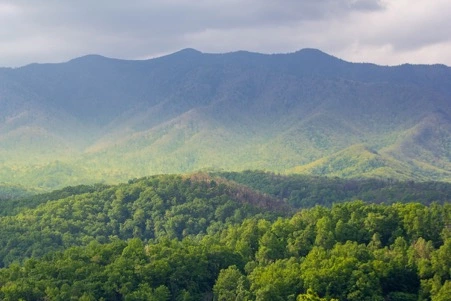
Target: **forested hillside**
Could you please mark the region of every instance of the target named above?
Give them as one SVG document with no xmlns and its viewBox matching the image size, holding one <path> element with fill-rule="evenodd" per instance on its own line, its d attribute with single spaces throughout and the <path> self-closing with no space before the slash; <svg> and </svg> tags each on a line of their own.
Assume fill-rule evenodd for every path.
<svg viewBox="0 0 451 301">
<path fill-rule="evenodd" d="M 451 293 L 451 205 L 447 198 L 448 184 L 434 183 L 443 187 L 436 196 L 439 203 L 430 200 L 402 203 L 396 201 L 397 196 L 409 192 L 413 195 L 424 187 L 424 197 L 433 192 L 433 183 L 418 185 L 414 183 L 369 181 L 358 182 L 327 179 L 282 176 L 260 172 L 152 176 L 113 186 L 99 185 L 77 186 L 4 203 L 0 220 L 0 300 L 307 300 L 422 300 L 445 301 Z M 359 201 L 345 202 L 353 192 L 378 197 L 369 201 L 380 202 L 379 196 L 387 197 L 385 205 Z M 300 194 L 309 199 L 335 193 L 334 197 L 321 203 L 328 206 L 314 206 L 309 202 L 303 202 Z M 348 191 L 338 195 L 344 185 L 351 185 Z M 294 207 L 311 207 L 296 211 Z"/>
<path fill-rule="evenodd" d="M 34 191 L 33 191 L 20 186 L 8 185 L 1 185 L 0 183 L 0 206 L 5 202 L 3 201 L 11 200 L 20 199 L 34 194 L 38 192 Z"/>
<path fill-rule="evenodd" d="M 269 219 L 289 214 L 292 210 L 289 206 L 275 198 L 256 192 L 244 186 L 219 184 L 212 179 L 199 175 L 189 177 L 175 176 L 154 176 L 111 187 L 101 185 L 89 186 L 78 186 L 28 198 L 19 201 L 5 202 L 2 206 L 3 217 L 0 217 L 0 264 L 4 265 L 32 256 L 41 256 L 50 251 L 59 250 L 72 246 L 85 244 L 93 240 L 103 243 L 109 242 L 113 238 L 125 239 L 139 237 L 144 240 L 157 239 L 161 237 L 178 238 L 205 233 L 225 227 L 226 223 L 238 223 L 247 217 L 258 216 Z"/>
<path fill-rule="evenodd" d="M 282 199 L 295 208 L 300 208 L 311 207 L 317 205 L 322 205 L 329 206 L 334 203 L 355 200 L 363 200 L 373 203 L 418 202 L 425 204 L 429 204 L 433 202 L 445 203 L 451 201 L 451 184 L 443 182 L 426 182 L 400 181 L 393 179 L 346 179 L 334 177 L 325 177 L 293 174 L 285 175 L 275 174 L 270 172 L 254 171 L 246 171 L 242 172 L 212 172 L 211 176 L 218 176 L 250 187 L 260 192 L 269 194 L 280 199 Z"/>
<path fill-rule="evenodd" d="M 0 183 L 51 190 L 70 185 L 104 182 L 111 184 L 153 174 L 184 173 L 209 168 L 237 171 L 252 169 L 357 178 L 391 178 L 420 181 L 451 181 L 451 68 L 441 65 L 406 65 L 391 67 L 346 62 L 314 49 L 304 49 L 293 53 L 268 55 L 242 51 L 223 54 L 208 54 L 190 48 L 167 56 L 143 61 L 118 60 L 92 55 L 57 64 L 34 64 L 15 69 L 0 68 Z"/>
</svg>

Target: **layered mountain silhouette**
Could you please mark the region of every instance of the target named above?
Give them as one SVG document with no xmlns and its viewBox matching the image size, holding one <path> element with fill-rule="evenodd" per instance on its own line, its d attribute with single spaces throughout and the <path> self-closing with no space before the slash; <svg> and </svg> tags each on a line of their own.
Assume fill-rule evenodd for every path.
<svg viewBox="0 0 451 301">
<path fill-rule="evenodd" d="M 451 68 L 443 65 L 405 65 L 390 67 L 347 62 L 313 49 L 304 49 L 294 53 L 268 55 L 241 51 L 223 54 L 207 54 L 191 49 L 186 49 L 170 55 L 145 61 L 127 61 L 92 55 L 57 64 L 34 64 L 14 69 L 0 68 L 0 183 L 26 183 L 33 186 L 54 187 L 85 182 L 122 180 L 152 174 L 188 172 L 201 169 L 217 169 L 232 170 L 261 169 L 279 172 L 296 172 L 345 177 L 367 177 L 451 181 Z"/>
</svg>

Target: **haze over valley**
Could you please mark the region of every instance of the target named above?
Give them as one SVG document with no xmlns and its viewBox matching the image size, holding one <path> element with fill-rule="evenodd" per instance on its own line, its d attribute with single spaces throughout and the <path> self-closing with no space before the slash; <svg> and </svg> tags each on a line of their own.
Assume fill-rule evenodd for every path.
<svg viewBox="0 0 451 301">
<path fill-rule="evenodd" d="M 210 54 L 191 49 L 185 49 L 170 55 L 144 61 L 128 61 L 90 55 L 55 64 L 33 64 L 18 68 L 0 68 L 0 142 L 0 181 L 9 184 L 26 184 L 33 187 L 56 188 L 70 184 L 100 182 L 115 182 L 152 174 L 192 172 L 203 169 L 239 170 L 256 169 L 278 172 L 347 177 L 365 177 L 451 181 L 451 69 L 443 65 L 405 65 L 390 67 L 346 62 L 315 49 L 304 49 L 293 53 L 269 55 L 242 51 L 222 54 Z"/>
</svg>

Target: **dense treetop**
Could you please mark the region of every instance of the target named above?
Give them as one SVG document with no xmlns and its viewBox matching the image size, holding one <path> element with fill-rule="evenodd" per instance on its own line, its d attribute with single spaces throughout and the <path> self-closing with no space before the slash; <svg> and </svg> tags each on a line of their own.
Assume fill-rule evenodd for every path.
<svg viewBox="0 0 451 301">
<path fill-rule="evenodd" d="M 242 174 L 227 174 L 227 179 L 204 174 L 185 176 L 154 176 L 130 181 L 126 184 L 111 186 L 98 185 L 69 187 L 55 192 L 30 198 L 30 205 L 22 198 L 21 207 L 15 211 L 6 206 L 0 219 L 0 299 L 5 300 L 293 300 L 421 300 L 444 301 L 451 292 L 451 206 L 449 201 L 400 203 L 390 199 L 388 204 L 366 203 L 362 201 L 338 202 L 339 198 L 347 195 L 339 195 L 323 206 L 289 202 L 305 208 L 296 211 L 288 206 L 289 198 L 282 196 L 283 187 L 289 191 L 297 187 L 294 179 L 270 174 L 249 172 Z M 252 178 L 262 192 L 257 192 L 232 180 Z M 328 192 L 332 193 L 344 184 L 334 179 Z M 320 179 L 314 179 L 306 188 L 318 189 L 313 183 Z M 392 189 L 408 189 L 401 182 Z"/>
<path fill-rule="evenodd" d="M 451 201 L 451 184 L 443 182 L 428 182 L 400 181 L 392 179 L 346 179 L 335 177 L 325 177 L 294 174 L 282 175 L 269 172 L 255 171 L 246 171 L 242 172 L 211 172 L 212 175 L 234 181 L 247 186 L 258 191 L 269 194 L 280 199 L 283 199 L 295 208 L 301 208 L 310 207 L 316 205 L 322 205 L 329 206 L 333 203 L 354 200 L 362 200 L 373 203 L 416 202 L 420 202 L 424 204 L 428 204 L 435 202 L 443 203 Z"/>
</svg>

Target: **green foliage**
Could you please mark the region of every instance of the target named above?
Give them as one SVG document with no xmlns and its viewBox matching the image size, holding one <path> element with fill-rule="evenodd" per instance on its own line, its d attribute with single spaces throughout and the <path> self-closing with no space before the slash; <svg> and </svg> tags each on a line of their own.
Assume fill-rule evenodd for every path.
<svg viewBox="0 0 451 301">
<path fill-rule="evenodd" d="M 292 206 L 296 208 L 305 208 L 317 205 L 329 206 L 334 203 L 355 200 L 362 200 L 373 203 L 418 202 L 425 204 L 429 204 L 433 202 L 438 202 L 442 203 L 451 200 L 451 184 L 442 182 L 427 182 L 399 181 L 391 179 L 349 179 L 292 174 L 286 175 L 275 174 L 270 172 L 254 171 L 246 171 L 242 172 L 211 172 L 212 175 L 227 179 L 250 187 L 251 188 L 287 201 Z"/>
<path fill-rule="evenodd" d="M 29 191 L 27 193 L 23 192 L 19 193 L 14 193 L 14 197 L 9 197 L 2 201 L 0 197 L 0 216 L 7 215 L 14 215 L 25 209 L 30 208 L 34 208 L 48 201 L 57 200 L 69 197 L 86 193 L 91 193 L 102 190 L 107 188 L 108 186 L 101 184 L 96 184 L 92 185 L 86 185 L 70 186 L 57 190 L 45 193 L 33 193 Z"/>
<path fill-rule="evenodd" d="M 35 64 L 21 68 L 2 70 L 2 110 L 0 114 L 0 182 L 52 189 L 85 183 L 107 182 L 112 183 L 151 174 L 191 172 L 206 168 L 223 168 L 229 170 L 261 169 L 279 172 L 293 170 L 319 175 L 351 177 L 370 177 L 451 181 L 451 121 L 449 80 L 451 72 L 447 66 L 412 66 L 382 67 L 369 64 L 354 64 L 345 62 L 316 50 L 307 49 L 292 54 L 266 55 L 244 52 L 221 54 L 204 54 L 190 50 L 147 61 L 125 61 L 89 56 L 61 64 Z"/>
<path fill-rule="evenodd" d="M 261 265 L 254 268 L 248 277 L 251 283 L 251 290 L 255 295 L 256 300 L 268 301 L 273 300 L 294 300 L 298 293 L 302 291 L 303 285 L 301 278 L 301 267 L 297 259 L 293 258 L 288 259 L 280 259 L 265 265 Z"/>
<path fill-rule="evenodd" d="M 249 285 L 249 281 L 247 279 L 239 270 L 234 264 L 226 269 L 221 270 L 219 274 L 213 289 L 215 300 L 220 301 L 235 300 L 240 301 L 249 300 L 251 296 Z"/>
<path fill-rule="evenodd" d="M 225 180 L 201 174 L 189 176 L 156 176 L 132 180 L 128 183 L 114 186 L 102 185 L 71 187 L 48 194 L 24 199 L 22 209 L 0 218 L 0 250 L 3 266 L 0 270 L 0 300 L 264 300 L 366 300 L 371 301 L 394 300 L 446 300 L 450 290 L 451 250 L 451 206 L 448 202 L 426 205 L 418 203 L 370 204 L 360 201 L 337 203 L 329 207 L 317 206 L 293 212 L 275 198 Z M 280 181 L 277 175 L 274 185 L 266 185 L 278 197 Z M 265 179 L 271 175 L 256 173 Z"/>
<path fill-rule="evenodd" d="M 39 257 L 51 251 L 61 250 L 74 245 L 85 245 L 94 240 L 104 243 L 116 238 L 125 239 L 136 237 L 145 240 L 157 240 L 164 237 L 181 239 L 188 236 L 215 232 L 229 224 L 239 223 L 247 217 L 256 216 L 271 218 L 285 214 L 286 208 L 278 206 L 276 201 L 272 203 L 274 211 L 269 212 L 264 209 L 268 207 L 269 198 L 255 192 L 250 194 L 248 190 L 235 186 L 217 185 L 208 180 L 177 176 L 154 176 L 111 187 L 102 185 L 69 187 L 65 189 L 19 201 L 23 205 L 23 209 L 8 209 L 12 212 L 19 211 L 17 215 L 0 217 L 0 262 L 4 265 L 29 257 Z"/>
<path fill-rule="evenodd" d="M 2 203 L 7 200 L 16 199 L 27 197 L 31 195 L 35 192 L 20 186 L 18 186 L 4 185 L 0 184 L 0 200 Z"/>
<path fill-rule="evenodd" d="M 443 232 L 449 226 L 449 204 L 428 207 L 419 204 L 367 205 L 361 201 L 336 205 L 332 208 L 317 207 L 300 211 L 290 218 L 282 218 L 272 221 L 253 217 L 236 224 L 229 223 L 219 231 L 181 238 L 161 237 L 157 240 L 144 241 L 138 237 L 125 241 L 115 237 L 106 245 L 93 240 L 85 246 L 67 248 L 63 251 L 46 253 L 40 259 L 30 258 L 20 264 L 14 263 L 0 270 L 0 299 L 5 300 L 68 300 L 72 298 L 84 300 L 225 300 L 415 300 L 419 298 L 435 300 L 446 300 L 449 292 L 451 239 L 431 234 L 429 242 L 415 233 L 423 233 L 429 225 L 425 223 L 416 225 L 417 232 L 412 232 L 408 217 L 421 210 L 424 221 L 433 216 L 443 216 L 443 222 L 431 231 Z M 134 190 L 112 190 L 112 198 L 123 202 L 131 199 Z M 361 225 L 361 234 L 341 233 L 346 228 L 354 229 L 354 224 Z M 392 220 L 390 225 L 374 222 L 375 216 L 382 220 Z M 327 243 L 323 240 L 324 233 L 328 233 Z M 306 247 L 300 242 L 308 242 Z"/>
<path fill-rule="evenodd" d="M 335 301 L 338 299 L 331 299 L 321 298 L 314 292 L 310 289 L 309 290 L 308 288 L 307 293 L 298 295 L 296 301 Z"/>
</svg>

